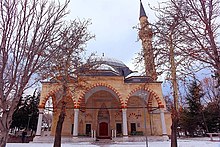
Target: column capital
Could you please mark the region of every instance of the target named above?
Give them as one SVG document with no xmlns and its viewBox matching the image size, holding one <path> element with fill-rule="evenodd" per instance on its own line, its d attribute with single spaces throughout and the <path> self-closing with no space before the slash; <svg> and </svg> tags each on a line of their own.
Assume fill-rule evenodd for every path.
<svg viewBox="0 0 220 147">
<path fill-rule="evenodd" d="M 164 113 L 165 109 L 164 111 L 164 108 L 160 108 L 159 111 L 160 109 L 160 113 Z"/>
<path fill-rule="evenodd" d="M 77 108 L 76 109 L 75 107 L 74 112 L 78 111 L 77 112 L 80 110 Z"/>
<path fill-rule="evenodd" d="M 43 114 L 44 110 L 43 108 L 38 108 L 39 112 L 39 114 Z"/>
<path fill-rule="evenodd" d="M 122 108 L 122 112 L 126 112 L 127 110 L 127 108 Z"/>
</svg>

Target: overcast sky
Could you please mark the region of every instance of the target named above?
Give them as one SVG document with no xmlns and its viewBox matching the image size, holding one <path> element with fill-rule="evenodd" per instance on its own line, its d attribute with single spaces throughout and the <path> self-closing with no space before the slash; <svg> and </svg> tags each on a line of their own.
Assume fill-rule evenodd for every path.
<svg viewBox="0 0 220 147">
<path fill-rule="evenodd" d="M 68 9 L 70 12 L 66 19 L 68 20 L 81 19 L 91 19 L 92 24 L 89 28 L 89 31 L 97 37 L 93 40 L 89 41 L 87 47 L 87 55 L 95 51 L 97 55 L 102 56 L 103 52 L 106 57 L 113 58 L 120 60 L 126 64 L 131 70 L 135 70 L 134 63 L 134 59 L 136 55 L 141 49 L 141 42 L 137 40 L 138 33 L 136 29 L 133 29 L 139 22 L 140 0 L 70 0 L 70 5 L 69 3 Z M 155 21 L 154 12 L 149 9 L 148 3 L 152 6 L 156 6 L 158 0 L 142 0 L 142 2 L 149 20 L 151 22 Z M 29 89 L 25 92 L 29 94 L 33 94 L 33 89 Z M 62 4 L 66 0 L 60 0 Z M 159 80 L 162 80 L 162 77 L 159 77 Z"/>
<path fill-rule="evenodd" d="M 71 0 L 68 9 L 71 11 L 67 18 L 73 20 L 78 18 L 81 19 L 91 19 L 92 25 L 88 28 L 92 34 L 96 35 L 96 39 L 89 41 L 87 48 L 87 53 L 96 52 L 100 57 L 103 53 L 107 57 L 114 58 L 120 60 L 126 64 L 130 69 L 135 70 L 133 60 L 138 52 L 141 50 L 141 41 L 137 42 L 138 34 L 137 30 L 132 28 L 139 23 L 140 0 Z M 165 1 L 163 0 L 142 0 L 143 5 L 146 13 L 148 17 L 148 21 L 152 23 L 155 21 L 155 12 L 149 9 L 148 3 L 151 6 L 158 6 L 158 2 Z M 164 80 L 161 75 L 158 80 Z M 66 0 L 61 0 L 59 1 L 63 2 Z"/>
<path fill-rule="evenodd" d="M 96 52 L 100 57 L 103 53 L 107 57 L 115 58 L 123 62 L 132 69 L 134 70 L 134 67 L 132 66 L 133 60 L 137 52 L 139 52 L 141 48 L 141 41 L 137 42 L 137 34 L 138 34 L 137 30 L 132 28 L 132 27 L 136 26 L 139 22 L 139 18 L 140 0 L 71 0 L 69 6 L 70 14 L 68 15 L 68 19 L 74 19 L 78 18 L 83 19 L 91 19 L 92 25 L 88 28 L 92 33 L 96 35 L 96 39 L 89 41 L 87 48 L 87 53 Z M 149 21 L 155 21 L 154 13 L 149 9 L 148 3 L 151 5 L 157 5 L 157 0 L 153 1 L 146 0 L 142 0 L 146 13 L 149 17 Z"/>
</svg>

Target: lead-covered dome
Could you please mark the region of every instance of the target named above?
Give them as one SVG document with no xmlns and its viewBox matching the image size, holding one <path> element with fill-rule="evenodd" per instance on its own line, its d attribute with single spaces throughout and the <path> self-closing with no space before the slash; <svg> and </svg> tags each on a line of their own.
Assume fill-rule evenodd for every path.
<svg viewBox="0 0 220 147">
<path fill-rule="evenodd" d="M 119 76 L 123 76 L 125 77 L 131 73 L 132 71 L 121 61 L 114 58 L 112 58 L 101 56 L 103 57 L 97 57 L 96 59 L 96 63 L 97 63 L 99 72 L 102 72 L 106 74 L 107 70 L 110 74 L 111 71 Z M 107 67 L 109 68 L 106 68 Z"/>
<path fill-rule="evenodd" d="M 97 57 L 93 59 L 95 60 L 91 62 L 94 66 L 95 67 L 93 71 L 89 73 L 85 74 L 88 75 L 105 76 L 123 76 L 125 77 L 131 73 L 133 72 L 121 61 L 114 58 L 112 58 L 101 56 L 103 57 Z"/>
<path fill-rule="evenodd" d="M 114 58 L 102 57 L 98 57 L 96 58 L 98 62 L 100 62 L 104 64 L 107 64 L 111 66 L 120 67 L 127 67 L 123 62 Z"/>
</svg>

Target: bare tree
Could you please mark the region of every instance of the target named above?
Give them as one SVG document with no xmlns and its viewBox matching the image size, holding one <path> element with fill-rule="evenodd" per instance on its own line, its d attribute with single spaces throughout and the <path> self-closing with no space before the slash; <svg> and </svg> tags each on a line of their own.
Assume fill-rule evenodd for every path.
<svg viewBox="0 0 220 147">
<path fill-rule="evenodd" d="M 61 89 L 57 95 L 57 107 L 60 111 L 59 118 L 57 122 L 54 143 L 54 147 L 61 147 L 61 135 L 63 123 L 65 119 L 66 113 L 66 109 L 72 109 L 67 107 L 68 100 L 73 98 L 68 94 L 70 93 L 74 94 L 77 89 L 83 89 L 83 82 L 79 80 L 79 75 L 81 75 L 85 72 L 91 70 L 92 64 L 91 67 L 89 63 L 91 58 L 90 56 L 87 60 L 83 60 L 83 53 L 85 52 L 85 48 L 88 41 L 95 37 L 91 35 L 87 29 L 90 24 L 90 20 L 79 21 L 81 20 L 75 20 L 65 24 L 64 23 L 62 28 L 58 31 L 60 40 L 57 40 L 56 44 L 51 48 L 54 48 L 53 59 L 46 63 L 44 68 L 47 69 L 42 75 L 44 77 L 50 78 L 58 84 L 61 88 Z"/>
<path fill-rule="evenodd" d="M 194 63 L 192 62 L 188 62 L 192 60 L 187 60 L 189 56 L 185 56 L 185 54 L 182 54 L 179 48 L 179 47 L 184 44 L 178 44 L 182 41 L 181 37 L 179 37 L 181 32 L 177 29 L 181 25 L 181 21 L 176 17 L 175 13 L 172 13 L 172 8 L 167 7 L 168 1 L 167 3 L 163 3 L 163 6 L 158 8 L 154 8 L 158 13 L 158 20 L 155 24 L 151 24 L 151 26 L 153 30 L 154 39 L 153 40 L 153 52 L 154 56 L 153 59 L 155 60 L 157 73 L 158 75 L 163 74 L 161 73 L 167 74 L 166 79 L 171 81 L 172 85 L 172 90 L 173 104 L 171 108 L 172 116 L 172 126 L 171 145 L 172 147 L 176 147 L 177 145 L 177 138 L 176 133 L 177 135 L 178 113 L 178 78 L 177 73 L 179 73 L 179 75 L 186 75 L 190 70 L 189 71 L 185 70 L 182 69 L 187 65 L 192 66 L 190 65 Z M 149 54 L 142 51 L 139 55 L 138 59 L 138 63 L 144 60 L 144 54 Z"/>
<path fill-rule="evenodd" d="M 200 1 L 192 0 L 169 0 L 159 4 L 159 8 L 153 8 L 156 12 L 158 20 L 155 24 L 151 24 L 153 29 L 154 37 L 153 43 L 154 53 L 154 58 L 156 62 L 156 67 L 158 75 L 162 74 L 160 73 L 166 74 L 166 79 L 171 80 L 172 86 L 172 93 L 174 101 L 173 109 L 172 114 L 172 118 L 173 122 L 172 126 L 171 147 L 177 147 L 176 130 L 178 119 L 178 100 L 179 102 L 178 93 L 178 79 L 185 83 L 186 78 L 193 77 L 195 73 L 205 68 L 210 67 L 214 72 L 219 84 L 219 68 L 220 64 L 219 59 L 219 47 L 217 42 L 219 30 L 219 23 L 216 22 L 219 18 L 219 1 L 215 0 L 198 0 Z M 142 52 L 138 58 L 138 62 L 143 61 L 143 57 L 144 53 Z"/>
<path fill-rule="evenodd" d="M 20 98 L 24 91 L 28 87 L 30 83 L 30 79 L 39 71 L 44 63 L 50 60 L 53 55 L 52 53 L 53 51 L 51 47 L 60 37 L 58 34 L 60 28 L 61 28 L 63 19 L 68 12 L 65 11 L 69 2 L 70 1 L 66 1 L 63 5 L 59 3 L 51 2 L 50 3 L 45 0 L 1 0 L 0 3 L 0 111 L 1 115 L 0 120 L 0 146 L 5 147 L 8 136 L 8 133 L 12 118 L 12 115 L 18 103 Z"/>
<path fill-rule="evenodd" d="M 176 109 L 175 100 L 178 100 L 175 97 L 176 91 L 174 78 L 175 76 L 174 71 L 174 67 L 176 68 L 176 72 L 180 72 L 180 75 L 184 75 L 189 76 L 192 72 L 188 71 L 193 71 L 194 72 L 205 68 L 210 67 L 213 72 L 218 82 L 217 85 L 218 88 L 220 83 L 219 74 L 220 60 L 219 56 L 220 51 L 217 40 L 218 39 L 219 27 L 220 26 L 218 22 L 220 12 L 219 7 L 219 1 L 215 0 L 201 0 L 197 1 L 193 0 L 171 0 L 163 3 L 163 7 L 159 7 L 158 12 L 162 13 L 158 19 L 164 18 L 163 21 L 159 21 L 161 27 L 163 31 L 166 30 L 167 22 L 171 24 L 176 21 L 179 22 L 168 28 L 167 34 L 162 34 L 164 36 L 170 36 L 167 41 L 166 37 L 158 37 L 159 44 L 164 43 L 168 43 L 168 48 L 169 46 L 172 52 L 172 49 L 170 42 L 177 52 L 173 53 L 168 51 L 171 65 L 171 72 L 173 84 L 174 106 L 174 110 Z M 177 146 L 175 134 L 176 134 L 172 124 L 171 146 Z M 166 54 L 163 50 L 159 50 L 158 52 L 160 59 L 163 59 Z M 171 36 L 171 34 L 174 30 L 175 27 L 175 32 L 178 32 L 176 36 Z M 172 56 L 175 55 L 175 59 L 180 61 L 173 62 Z M 164 62 L 159 62 L 164 68 Z M 172 61 L 173 63 L 177 65 L 172 67 Z M 175 39 L 175 43 L 172 43 Z M 181 68 L 176 67 L 180 66 Z M 172 118 L 174 123 L 173 116 Z M 185 72 L 187 69 L 187 73 Z"/>
<path fill-rule="evenodd" d="M 177 120 L 174 120 L 177 118 L 178 104 L 178 95 L 177 79 L 185 80 L 185 78 L 190 76 L 190 75 L 194 76 L 194 73 L 206 67 L 211 67 L 215 72 L 215 77 L 219 78 L 219 49 L 217 41 L 219 24 L 213 24 L 219 16 L 219 2 L 212 0 L 207 1 L 201 0 L 197 1 L 193 0 L 172 0 L 162 3 L 160 3 L 159 8 L 153 8 L 157 11 L 158 21 L 154 26 L 153 24 L 155 36 L 155 58 L 157 62 L 157 68 L 161 69 L 162 71 L 167 73 L 167 78 L 172 81 L 173 88 L 174 108 L 172 114 L 172 118 L 173 122 L 172 127 L 171 146 L 177 146 L 176 137 L 176 130 Z"/>
<path fill-rule="evenodd" d="M 216 83 L 214 79 L 209 77 L 210 78 L 204 78 L 201 82 L 202 88 L 204 92 L 205 96 L 204 94 L 203 101 L 206 105 L 207 104 L 211 102 L 220 103 L 220 87 L 215 87 Z"/>
<path fill-rule="evenodd" d="M 219 87 L 220 85 L 220 48 L 219 44 L 220 18 L 220 0 L 171 0 L 172 5 L 174 8 L 177 17 L 182 20 L 182 27 L 178 30 L 184 30 L 188 33 L 185 33 L 181 35 L 185 42 L 185 47 L 181 49 L 184 53 L 200 62 L 205 63 L 206 67 L 210 67 L 214 74 L 214 76 L 218 81 L 216 86 Z"/>
<path fill-rule="evenodd" d="M 170 2 L 166 2 L 159 5 L 159 8 L 152 8 L 159 13 L 157 15 L 158 20 L 155 24 L 151 24 L 154 30 L 154 36 L 155 36 L 153 44 L 154 45 L 154 49 L 156 64 L 157 69 L 162 71 L 162 73 L 166 74 L 166 80 L 170 80 L 172 85 L 171 88 L 173 101 L 173 105 L 171 107 L 171 116 L 172 120 L 171 133 L 171 147 L 177 147 L 177 137 L 178 115 L 178 108 L 179 96 L 178 80 L 184 80 L 186 76 L 188 76 L 195 72 L 192 66 L 196 64 L 188 55 L 182 53 L 181 48 L 184 47 L 183 40 L 181 36 L 184 30 L 178 30 L 182 25 L 182 20 L 178 18 Z"/>
</svg>

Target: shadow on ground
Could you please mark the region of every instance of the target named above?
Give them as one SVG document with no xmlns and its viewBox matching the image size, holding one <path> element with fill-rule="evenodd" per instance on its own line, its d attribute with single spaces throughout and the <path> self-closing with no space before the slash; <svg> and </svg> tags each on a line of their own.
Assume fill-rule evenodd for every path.
<svg viewBox="0 0 220 147">
<path fill-rule="evenodd" d="M 10 143 L 22 143 L 22 137 L 20 136 L 12 136 L 10 134 L 7 142 Z M 27 136 L 29 137 L 25 137 L 24 142 L 25 143 L 29 143 L 31 140 L 32 142 L 34 137 L 32 136 Z"/>
</svg>

